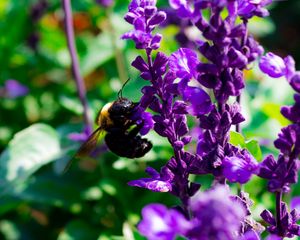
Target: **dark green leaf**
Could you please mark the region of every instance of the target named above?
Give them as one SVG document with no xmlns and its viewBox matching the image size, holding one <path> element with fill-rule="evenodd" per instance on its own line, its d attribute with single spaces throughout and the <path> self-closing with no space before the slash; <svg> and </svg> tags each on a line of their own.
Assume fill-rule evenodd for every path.
<svg viewBox="0 0 300 240">
<path fill-rule="evenodd" d="M 262 159 L 262 152 L 260 147 L 258 141 L 254 140 L 249 140 L 251 141 L 246 142 L 246 148 L 253 156 L 255 158 L 259 161 L 263 160 Z"/>
<path fill-rule="evenodd" d="M 8 146 L 4 152 L 0 155 L 0 188 L 2 193 L 12 190 L 8 185 L 9 184 L 16 180 L 23 181 L 27 178 L 42 166 L 52 161 L 60 155 L 60 148 L 59 137 L 55 129 L 45 124 L 35 124 L 15 134 L 13 139 L 9 142 Z"/>
</svg>

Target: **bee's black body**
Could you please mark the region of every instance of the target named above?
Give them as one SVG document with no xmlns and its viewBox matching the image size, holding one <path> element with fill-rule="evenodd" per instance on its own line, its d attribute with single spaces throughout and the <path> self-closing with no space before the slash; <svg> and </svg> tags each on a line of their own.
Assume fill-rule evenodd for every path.
<svg viewBox="0 0 300 240">
<path fill-rule="evenodd" d="M 148 140 L 143 138 L 135 133 L 136 128 L 130 131 L 131 132 L 125 131 L 125 132 L 119 129 L 110 129 L 110 131 L 106 133 L 105 140 L 106 144 L 109 149 L 114 153 L 120 156 L 130 158 L 138 158 L 143 156 L 152 148 L 152 144 Z"/>
<path fill-rule="evenodd" d="M 125 98 L 119 98 L 118 100 L 112 103 L 108 110 L 108 116 L 112 123 L 104 128 L 107 133 L 105 137 L 105 141 L 109 149 L 114 153 L 120 156 L 130 158 L 138 158 L 144 156 L 152 147 L 152 143 L 138 135 L 139 131 L 142 126 L 133 126 L 135 125 L 134 121 L 130 119 L 137 104 Z"/>
<path fill-rule="evenodd" d="M 76 155 L 77 157 L 81 157 L 89 155 L 96 146 L 97 142 L 99 136 L 102 131 L 106 131 L 105 141 L 108 148 L 114 153 L 122 157 L 133 158 L 138 158 L 144 156 L 152 147 L 152 143 L 146 139 L 141 137 L 139 134 L 140 129 L 143 127 L 143 123 L 137 125 L 131 118 L 136 110 L 137 103 L 133 103 L 133 102 L 120 96 L 117 100 L 111 103 L 107 103 L 101 110 L 98 114 L 96 121 L 96 124 L 100 126 L 89 137 L 83 144 L 78 151 Z"/>
</svg>

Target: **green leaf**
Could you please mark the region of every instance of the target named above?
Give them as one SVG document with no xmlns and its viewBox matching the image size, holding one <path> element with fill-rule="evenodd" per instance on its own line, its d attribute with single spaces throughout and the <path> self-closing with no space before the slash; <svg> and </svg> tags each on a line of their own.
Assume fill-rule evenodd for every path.
<svg viewBox="0 0 300 240">
<path fill-rule="evenodd" d="M 83 112 L 83 108 L 80 102 L 77 98 L 73 98 L 63 95 L 59 97 L 59 101 L 62 106 L 72 112 L 78 115 L 82 114 Z"/>
<path fill-rule="evenodd" d="M 21 200 L 11 196 L 0 197 L 0 216 L 3 215 L 8 212 L 13 210 L 18 207 L 21 203 Z"/>
<path fill-rule="evenodd" d="M 262 159 L 262 153 L 261 149 L 257 140 L 251 140 L 247 142 L 246 143 L 246 148 L 253 156 L 255 158 L 259 161 L 263 160 Z"/>
<path fill-rule="evenodd" d="M 76 182 L 76 178 L 70 176 L 62 178 L 57 176 L 52 172 L 43 171 L 41 174 L 38 174 L 33 178 L 28 179 L 25 183 L 24 188 L 14 194 L 18 199 L 35 204 L 41 204 L 44 206 L 53 206 L 66 209 L 74 214 L 81 212 L 83 207 L 82 205 L 81 198 L 82 192 L 86 189 L 86 185 L 81 182 L 73 183 Z"/>
<path fill-rule="evenodd" d="M 249 26 L 249 31 L 255 35 L 256 36 L 262 37 L 267 35 L 273 32 L 276 28 L 274 24 L 270 18 L 264 18 L 254 17 L 249 21 L 248 28 Z"/>
<path fill-rule="evenodd" d="M 175 238 L 177 239 L 175 240 L 186 240 L 187 238 L 180 236 L 179 236 Z"/>
<path fill-rule="evenodd" d="M 239 147 L 237 146 L 244 147 L 245 145 L 245 139 L 243 135 L 239 133 L 234 131 L 230 131 L 230 138 L 229 142 L 233 145 Z"/>
<path fill-rule="evenodd" d="M 92 36 L 86 36 L 85 40 L 85 44 L 87 47 L 87 51 L 83 57 L 82 58 L 80 66 L 81 66 L 81 72 L 85 75 L 86 75 L 92 72 L 92 71 L 106 62 L 114 56 L 114 50 L 112 45 L 111 38 L 108 33 L 103 33 L 95 38 Z M 98 50 L 101 49 L 101 51 Z"/>
<path fill-rule="evenodd" d="M 44 124 L 35 124 L 17 133 L 9 143 L 7 149 L 0 155 L 0 188 L 2 194 L 4 189 L 9 191 L 9 184 L 16 180 L 20 180 L 23 181 L 31 175 L 42 166 L 54 160 L 60 153 L 60 146 L 59 137 L 56 131 L 51 126 Z"/>
<path fill-rule="evenodd" d="M 73 220 L 68 224 L 63 232 L 59 234 L 58 239 L 59 240 L 83 240 L 81 239 L 90 240 L 95 240 L 99 234 L 98 231 L 93 228 L 88 224 L 87 223 L 80 220 Z"/>
<path fill-rule="evenodd" d="M 257 140 L 252 140 L 246 141 L 245 137 L 240 133 L 234 131 L 230 131 L 230 140 L 229 142 L 233 145 L 237 147 L 246 148 L 253 156 L 255 158 L 259 161 L 262 159 L 262 152 Z"/>
<path fill-rule="evenodd" d="M 285 118 L 283 116 L 280 111 L 281 107 L 281 105 L 279 104 L 268 102 L 270 103 L 265 103 L 262 107 L 262 112 L 268 116 L 269 118 L 277 120 L 282 126 L 285 126 L 289 124 L 291 122 Z"/>
<path fill-rule="evenodd" d="M 2 220 L 0 223 L 0 231 L 4 237 L 4 239 L 20 239 L 21 235 L 21 234 L 17 227 L 13 222 L 5 220 Z"/>
</svg>

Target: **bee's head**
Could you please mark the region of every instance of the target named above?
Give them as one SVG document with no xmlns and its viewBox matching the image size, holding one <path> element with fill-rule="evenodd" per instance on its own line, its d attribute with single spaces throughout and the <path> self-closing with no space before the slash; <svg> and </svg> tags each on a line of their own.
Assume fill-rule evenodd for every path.
<svg viewBox="0 0 300 240">
<path fill-rule="evenodd" d="M 130 100 L 126 98 L 120 98 L 114 102 L 113 103 L 110 108 L 109 110 L 110 116 L 122 116 L 129 117 L 132 113 L 132 112 L 136 105 L 136 103 L 134 103 Z"/>
</svg>

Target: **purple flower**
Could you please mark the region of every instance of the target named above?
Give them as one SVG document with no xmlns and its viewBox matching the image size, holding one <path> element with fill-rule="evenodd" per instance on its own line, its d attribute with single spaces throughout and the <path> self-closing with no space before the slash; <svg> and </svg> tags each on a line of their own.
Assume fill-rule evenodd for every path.
<svg viewBox="0 0 300 240">
<path fill-rule="evenodd" d="M 37 22 L 43 15 L 47 9 L 48 7 L 48 1 L 46 0 L 41 0 L 39 1 L 35 4 L 34 4 L 30 10 L 30 16 L 33 22 Z"/>
<path fill-rule="evenodd" d="M 300 153 L 300 126 L 297 124 L 292 124 L 284 128 L 282 128 L 281 133 L 278 134 L 278 138 L 274 143 L 275 147 L 279 149 L 283 154 L 288 155 L 294 152 L 295 157 L 297 157 Z"/>
<path fill-rule="evenodd" d="M 259 169 L 258 176 L 269 180 L 268 185 L 268 190 L 271 192 L 279 192 L 277 191 L 289 192 L 290 190 L 290 185 L 295 183 L 297 182 L 298 174 L 298 167 L 295 161 L 293 161 L 289 163 L 288 159 L 282 155 L 279 156 L 278 161 L 276 161 L 272 155 L 268 155 L 260 165 Z"/>
<path fill-rule="evenodd" d="M 298 196 L 293 198 L 292 197 L 291 204 L 291 209 L 296 209 L 298 213 L 299 212 L 300 214 L 300 197 Z"/>
<path fill-rule="evenodd" d="M 0 88 L 0 96 L 10 98 L 15 98 L 24 96 L 28 94 L 29 90 L 27 87 L 20 83 L 16 80 L 10 79 L 11 80 L 6 80 L 3 88 Z"/>
<path fill-rule="evenodd" d="M 187 86 L 182 89 L 180 89 L 181 91 L 181 95 L 183 96 L 183 100 L 187 102 L 190 102 L 190 107 L 189 105 L 187 109 L 190 114 L 194 116 L 199 116 L 208 113 L 212 110 L 213 106 L 211 102 L 210 96 L 202 89 L 200 88 Z"/>
<path fill-rule="evenodd" d="M 287 206 L 285 203 L 281 202 L 281 207 L 280 220 L 278 223 L 271 212 L 267 210 L 265 210 L 261 213 L 261 217 L 270 225 L 267 229 L 270 233 L 278 235 L 278 236 L 291 238 L 295 236 L 300 236 L 300 226 L 296 222 L 300 220 L 300 216 L 299 213 L 295 209 L 290 212 L 288 211 Z"/>
<path fill-rule="evenodd" d="M 247 238 L 245 239 L 254 237 L 254 239 L 256 239 L 255 237 L 259 236 L 265 229 L 260 223 L 255 221 L 252 216 L 251 209 L 253 205 L 253 201 L 249 198 L 249 194 L 245 192 L 241 191 L 238 196 L 235 195 L 231 197 L 232 199 L 233 200 L 238 202 L 243 206 L 246 211 L 246 215 L 247 215 L 242 223 L 241 231 L 241 235 Z"/>
<path fill-rule="evenodd" d="M 156 26 L 162 23 L 166 18 L 166 13 L 162 11 L 157 11 L 156 5 L 156 1 L 152 0 L 153 1 L 141 0 L 133 0 L 128 7 L 129 11 L 124 18 L 127 22 L 134 26 L 134 30 L 128 32 L 122 35 L 122 39 L 132 39 L 135 43 L 137 49 L 150 49 L 154 50 L 159 48 L 159 46 L 162 36 L 159 34 L 152 35 L 152 32 Z"/>
<path fill-rule="evenodd" d="M 282 237 L 280 237 L 276 235 L 270 234 L 272 235 L 270 235 L 265 239 L 268 240 L 282 240 Z"/>
<path fill-rule="evenodd" d="M 288 56 L 284 58 L 284 60 L 286 67 L 286 77 L 287 79 L 291 79 L 291 77 L 293 77 L 296 71 L 295 66 L 295 62 L 292 56 Z"/>
<path fill-rule="evenodd" d="M 201 239 L 205 240 L 214 239 L 236 239 L 238 235 L 239 230 L 244 219 L 246 215 L 246 211 L 242 205 L 237 202 L 232 200 L 229 190 L 224 186 L 217 186 L 213 189 L 209 190 L 205 192 L 200 192 L 191 198 L 190 203 L 190 208 L 193 213 L 194 219 L 192 220 L 193 226 L 192 230 L 189 231 L 188 235 L 189 239 L 196 240 Z"/>
<path fill-rule="evenodd" d="M 76 132 L 68 134 L 68 139 L 69 139 L 76 142 L 82 142 L 86 141 L 91 134 L 92 132 L 92 130 L 90 126 L 86 126 L 88 127 L 85 127 L 83 132 L 79 133 L 76 133 Z"/>
<path fill-rule="evenodd" d="M 131 118 L 140 129 L 140 134 L 142 135 L 146 135 L 154 126 L 154 122 L 152 118 L 152 114 L 148 112 L 145 112 L 144 109 L 139 106 L 138 106 L 135 111 Z"/>
<path fill-rule="evenodd" d="M 169 0 L 169 4 L 173 9 L 177 10 L 178 16 L 184 18 L 189 17 L 191 16 L 193 12 L 190 5 L 189 6 L 189 1 L 185 0 Z"/>
<path fill-rule="evenodd" d="M 284 76 L 286 72 L 286 66 L 284 60 L 280 57 L 271 52 L 270 52 L 265 55 L 266 56 L 261 57 L 261 59 L 259 65 L 261 70 L 265 73 L 271 77 L 276 78 L 278 78 Z"/>
<path fill-rule="evenodd" d="M 295 94 L 294 96 L 295 104 L 292 106 L 285 106 L 281 108 L 281 112 L 284 117 L 293 122 L 299 124 L 300 122 L 300 94 Z"/>
<path fill-rule="evenodd" d="M 171 182 L 173 177 L 175 177 L 166 168 L 162 169 L 162 174 L 159 173 L 154 169 L 150 167 L 147 167 L 145 171 L 152 177 L 150 178 L 144 178 L 137 180 L 135 180 L 128 182 L 128 185 L 138 187 L 149 189 L 149 190 L 157 192 L 168 192 L 172 191 L 172 186 Z"/>
<path fill-rule="evenodd" d="M 221 165 L 222 167 L 222 162 L 226 156 L 231 157 L 238 153 L 238 149 L 228 143 L 228 137 L 228 133 L 232 125 L 235 125 L 240 123 L 245 120 L 239 111 L 239 105 L 235 104 L 230 106 L 226 104 L 222 114 L 219 113 L 216 107 L 207 115 L 202 115 L 199 117 L 200 121 L 200 128 L 205 129 L 199 136 L 197 149 L 197 153 L 202 157 L 202 161 L 200 162 L 193 163 L 193 173 L 196 174 L 211 173 L 219 177 L 222 173 Z M 227 140 L 226 142 L 223 141 Z"/>
<path fill-rule="evenodd" d="M 259 236 L 255 231 L 251 230 L 249 231 L 247 231 L 244 235 L 239 238 L 239 240 L 260 240 L 260 237 Z"/>
<path fill-rule="evenodd" d="M 185 78 L 192 79 L 190 78 L 195 78 L 197 77 L 197 73 L 196 68 L 199 62 L 196 52 L 190 49 L 186 48 L 180 48 L 170 56 L 169 60 L 169 64 L 170 70 L 174 72 L 178 78 L 182 79 Z"/>
<path fill-rule="evenodd" d="M 109 7 L 113 5 L 114 1 L 112 0 L 96 0 L 96 3 L 104 7 Z"/>
<path fill-rule="evenodd" d="M 294 74 L 290 79 L 290 84 L 294 90 L 298 93 L 300 93 L 300 72 L 298 72 Z"/>
<path fill-rule="evenodd" d="M 164 205 L 158 204 L 150 204 L 143 208 L 142 213 L 143 218 L 137 227 L 140 233 L 145 236 L 150 240 L 172 240 L 177 237 L 175 236 L 184 235 L 190 227 L 190 224 L 180 212 L 174 209 L 167 209 Z"/>
<path fill-rule="evenodd" d="M 258 164 L 254 158 L 245 150 L 242 152 L 243 153 L 236 156 L 228 157 L 226 156 L 222 162 L 223 175 L 231 182 L 238 182 L 242 184 L 244 184 L 250 180 L 252 174 L 256 173 L 256 172 L 258 168 Z"/>
<path fill-rule="evenodd" d="M 238 12 L 237 10 L 238 15 L 244 18 L 250 18 L 254 16 L 265 17 L 269 15 L 269 12 L 264 7 L 272 3 L 272 0 L 238 0 Z"/>
</svg>

